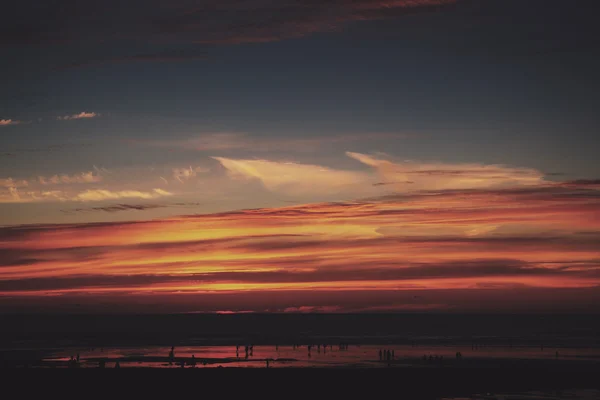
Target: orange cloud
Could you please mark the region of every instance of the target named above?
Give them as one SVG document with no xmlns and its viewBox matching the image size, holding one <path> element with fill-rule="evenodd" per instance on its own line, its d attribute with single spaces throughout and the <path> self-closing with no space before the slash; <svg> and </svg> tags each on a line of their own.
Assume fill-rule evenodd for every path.
<svg viewBox="0 0 600 400">
<path fill-rule="evenodd" d="M 431 291 L 534 290 L 559 290 L 591 288 L 600 286 L 600 192 L 593 184 L 551 184 L 510 188 L 431 191 L 342 203 L 324 203 L 189 216 L 142 222 L 62 225 L 18 226 L 0 229 L 0 298 L 43 297 L 51 294 L 128 296 L 158 294 L 162 295 L 227 293 L 237 297 L 245 293 L 262 293 L 416 291 L 427 293 Z M 445 309 L 438 300 L 404 308 L 417 307 Z M 289 305 L 291 311 L 308 311 L 305 303 Z"/>
<path fill-rule="evenodd" d="M 74 199 L 77 201 L 92 201 L 111 200 L 127 198 L 131 198 L 150 199 L 173 195 L 169 192 L 161 189 L 156 188 L 151 192 L 145 192 L 133 190 L 115 191 L 96 189 L 87 190 L 78 194 Z"/>
<path fill-rule="evenodd" d="M 101 115 L 95 112 L 84 112 L 86 111 L 76 114 L 69 115 L 63 116 L 58 116 L 57 119 L 60 120 L 68 120 L 85 119 L 94 118 L 99 116 Z"/>
<path fill-rule="evenodd" d="M 0 126 L 1 126 L 17 125 L 21 123 L 21 121 L 9 119 L 0 119 Z"/>
<path fill-rule="evenodd" d="M 322 166 L 289 162 L 280 162 L 265 160 L 239 160 L 221 157 L 213 157 L 225 167 L 232 178 L 239 179 L 256 180 L 260 182 L 269 190 L 275 192 L 280 192 L 292 195 L 301 195 L 309 193 L 336 193 L 351 190 L 355 192 L 361 192 L 364 187 L 364 182 L 368 181 L 369 177 L 366 173 L 331 169 Z"/>
<path fill-rule="evenodd" d="M 517 168 L 499 165 L 467 164 L 429 163 L 407 161 L 403 162 L 394 162 L 359 153 L 347 152 L 348 156 L 364 164 L 374 168 L 382 181 L 376 185 L 387 184 L 398 190 L 434 190 L 480 188 L 500 186 L 529 185 L 537 185 L 544 183 L 543 174 L 536 170 L 528 168 Z"/>
</svg>

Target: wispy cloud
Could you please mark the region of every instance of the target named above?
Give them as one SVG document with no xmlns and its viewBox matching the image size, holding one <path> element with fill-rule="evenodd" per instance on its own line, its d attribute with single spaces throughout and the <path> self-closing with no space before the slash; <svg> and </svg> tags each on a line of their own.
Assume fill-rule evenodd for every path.
<svg viewBox="0 0 600 400">
<path fill-rule="evenodd" d="M 431 190 L 489 187 L 498 186 L 531 185 L 537 185 L 544 182 L 544 174 L 534 169 L 513 167 L 501 165 L 432 163 L 411 161 L 395 162 L 364 154 L 351 152 L 347 152 L 348 156 L 375 169 L 382 182 L 375 183 L 379 186 L 390 185 L 400 190 Z"/>
<path fill-rule="evenodd" d="M 161 35 L 169 37 L 176 36 L 184 36 L 197 43 L 208 44 L 236 44 L 270 42 L 304 37 L 315 33 L 340 31 L 348 24 L 354 22 L 395 18 L 415 12 L 432 11 L 439 7 L 456 3 L 456 0 L 398 0 L 394 1 L 368 0 L 346 0 L 330 2 L 296 1 L 285 0 L 276 2 L 272 1 L 252 0 L 244 3 L 232 2 L 209 3 L 199 7 L 185 8 L 158 19 L 156 27 Z"/>
<path fill-rule="evenodd" d="M 73 175 L 56 175 L 49 177 L 38 177 L 38 182 L 43 185 L 47 185 L 85 183 L 96 183 L 102 181 L 102 176 L 95 174 L 91 171 Z"/>
<path fill-rule="evenodd" d="M 68 212 L 93 212 L 98 211 L 114 213 L 114 212 L 129 211 L 133 210 L 136 211 L 141 211 L 150 210 L 158 208 L 163 208 L 167 205 L 159 204 L 117 204 L 113 205 L 100 207 L 80 208 L 76 208 L 71 210 L 62 210 Z"/>
<path fill-rule="evenodd" d="M 176 208 L 197 207 L 201 205 L 200 203 L 183 203 L 143 204 L 130 204 L 122 203 L 113 205 L 83 208 L 66 209 L 62 210 L 65 213 L 94 212 L 106 212 L 110 213 L 130 211 L 139 211 L 154 210 L 154 209 L 171 207 Z"/>
<path fill-rule="evenodd" d="M 23 187 L 27 187 L 29 184 L 27 180 L 15 180 L 9 177 L 10 178 L 4 179 L 0 179 L 0 187 L 8 188 L 12 187 L 17 188 Z"/>
<path fill-rule="evenodd" d="M 204 173 L 209 171 L 209 169 L 202 167 L 194 167 L 190 166 L 187 168 L 173 168 L 172 173 L 173 171 L 173 178 L 178 181 L 182 183 L 185 181 L 197 176 L 198 173 Z M 162 178 L 167 184 L 169 183 L 166 179 Z"/>
<path fill-rule="evenodd" d="M 422 162 L 395 162 L 364 154 L 348 152 L 348 156 L 372 168 L 368 171 L 346 170 L 334 169 L 326 166 L 267 160 L 236 159 L 223 157 L 214 157 L 228 172 L 232 179 L 253 180 L 259 182 L 269 191 L 291 195 L 322 194 L 342 194 L 355 196 L 374 195 L 390 189 L 400 192 L 412 192 L 426 190 L 434 190 L 521 186 L 526 185 L 537 185 L 545 183 L 544 174 L 534 169 L 513 167 L 499 165 L 432 163 Z"/>
<path fill-rule="evenodd" d="M 143 37 L 155 40 L 205 44 L 234 44 L 270 42 L 304 37 L 315 33 L 340 31 L 350 24 L 365 21 L 399 18 L 411 13 L 435 11 L 442 7 L 454 4 L 459 0 L 338 0 L 334 1 L 286 0 L 250 0 L 242 2 L 231 0 L 207 0 L 200 3 L 186 0 L 174 0 L 166 7 L 158 0 L 131 0 L 126 7 L 118 7 L 120 3 L 116 0 L 106 0 L 102 2 L 84 1 L 85 6 L 65 8 L 51 5 L 46 7 L 28 7 L 24 4 L 13 3 L 9 12 L 14 18 L 4 24 L 0 44 L 16 44 L 80 42 L 85 43 Z M 125 57 L 131 60 L 144 60 L 165 57 L 150 55 Z M 82 21 L 78 24 L 69 24 L 68 21 Z M 113 57 L 116 61 L 122 58 Z"/>
<path fill-rule="evenodd" d="M 57 120 L 69 120 L 86 119 L 98 117 L 101 115 L 95 112 L 84 112 L 86 111 L 76 114 L 69 115 L 63 116 L 59 116 L 58 115 Z"/>
<path fill-rule="evenodd" d="M 336 312 L 342 309 L 342 307 L 333 305 L 334 306 L 317 306 L 311 305 L 313 306 L 298 306 L 288 307 L 282 310 L 286 313 L 329 313 Z"/>
<path fill-rule="evenodd" d="M 22 122 L 18 120 L 6 119 L 0 119 L 0 127 L 2 126 L 17 125 L 22 123 Z"/>
<path fill-rule="evenodd" d="M 77 201 L 91 201 L 112 200 L 126 198 L 155 199 L 154 198 L 169 196 L 173 193 L 160 189 L 156 188 L 151 192 L 147 192 L 132 190 L 114 191 L 99 189 L 87 190 L 78 194 L 73 199 Z"/>
<path fill-rule="evenodd" d="M 363 182 L 368 181 L 369 177 L 366 173 L 332 169 L 322 166 L 289 162 L 280 162 L 265 160 L 243 160 L 220 157 L 214 157 L 228 172 L 232 179 L 255 180 L 263 184 L 268 190 L 293 195 L 301 195 L 309 193 L 337 193 L 349 189 L 353 190 L 360 189 Z"/>
</svg>

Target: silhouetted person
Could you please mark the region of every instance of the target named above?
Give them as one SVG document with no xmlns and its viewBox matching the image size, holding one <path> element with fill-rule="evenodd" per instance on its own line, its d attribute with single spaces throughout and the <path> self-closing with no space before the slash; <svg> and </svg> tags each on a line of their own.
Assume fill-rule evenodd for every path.
<svg viewBox="0 0 600 400">
<path fill-rule="evenodd" d="M 194 367 L 196 366 L 196 362 L 195 355 L 192 355 L 192 357 L 191 366 Z"/>
<path fill-rule="evenodd" d="M 115 368 L 120 368 L 120 362 L 118 361 L 116 361 L 115 366 Z"/>
<path fill-rule="evenodd" d="M 79 364 L 80 360 L 80 355 L 81 354 L 77 353 L 76 358 L 76 359 Z"/>
<path fill-rule="evenodd" d="M 100 360 L 99 364 L 99 368 L 105 368 L 105 360 Z"/>
<path fill-rule="evenodd" d="M 267 357 L 266 362 L 266 368 L 269 368 L 269 360 Z"/>
<path fill-rule="evenodd" d="M 379 353 L 379 360 L 381 361 L 383 359 L 382 355 L 382 351 L 380 348 Z"/>
<path fill-rule="evenodd" d="M 392 359 L 395 359 L 395 352 L 396 351 L 392 350 Z"/>
</svg>

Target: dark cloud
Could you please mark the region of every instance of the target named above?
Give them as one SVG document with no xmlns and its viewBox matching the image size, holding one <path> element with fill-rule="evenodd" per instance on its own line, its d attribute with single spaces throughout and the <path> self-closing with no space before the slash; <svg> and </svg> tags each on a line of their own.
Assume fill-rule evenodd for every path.
<svg viewBox="0 0 600 400">
<path fill-rule="evenodd" d="M 155 284 L 178 283 L 188 285 L 222 282 L 269 283 L 352 282 L 356 281 L 377 283 L 383 281 L 405 281 L 403 288 L 419 287 L 410 283 L 414 280 L 431 279 L 481 278 L 499 277 L 510 278 L 515 277 L 596 278 L 600 278 L 600 264 L 592 265 L 585 269 L 580 266 L 571 266 L 567 264 L 553 268 L 545 268 L 532 263 L 515 260 L 468 260 L 429 264 L 425 263 L 409 264 L 394 268 L 388 267 L 356 266 L 349 264 L 341 268 L 325 268 L 312 271 L 292 271 L 230 272 L 226 271 L 210 273 L 162 275 L 143 274 L 127 275 L 98 275 L 17 279 L 13 280 L 9 279 L 0 281 L 0 291 L 33 291 L 102 288 L 119 288 L 126 290 L 131 288 Z M 475 283 L 475 287 L 481 288 L 483 284 Z"/>
<path fill-rule="evenodd" d="M 412 181 L 404 181 L 400 182 L 382 182 L 374 183 L 373 186 L 384 186 L 388 185 L 405 184 L 414 184 L 414 182 Z"/>
<path fill-rule="evenodd" d="M 67 210 L 60 210 L 66 213 L 81 212 L 98 212 L 96 211 L 111 212 L 128 211 L 132 210 L 141 211 L 147 210 L 167 207 L 167 205 L 161 204 L 117 204 L 113 205 L 99 207 L 78 208 Z"/>
<path fill-rule="evenodd" d="M 312 33 L 338 30 L 350 22 L 394 18 L 410 13 L 436 10 L 440 7 L 454 4 L 458 0 L 400 0 L 392 2 L 377 0 L 244 0 L 174 0 L 167 4 L 157 0 L 130 0 L 125 3 L 115 0 L 107 0 L 100 2 L 88 0 L 22 0 L 9 2 L 2 14 L 9 16 L 0 27 L 0 45 L 82 42 L 90 44 L 117 38 L 156 40 L 172 39 L 179 42 L 219 44 L 253 43 L 279 40 L 306 36 Z"/>
<path fill-rule="evenodd" d="M 594 179 L 592 180 L 578 180 L 563 182 L 562 185 L 567 186 L 572 186 L 589 187 L 600 186 L 600 179 Z"/>
<path fill-rule="evenodd" d="M 505 289 L 487 289 L 393 290 L 354 290 L 344 291 L 334 290 L 312 291 L 295 290 L 285 291 L 270 291 L 207 293 L 152 293 L 148 295 L 132 295 L 128 293 L 66 293 L 60 296 L 0 296 L 0 313 L 48 312 L 80 312 L 84 310 L 91 313 L 180 313 L 215 312 L 221 310 L 244 311 L 251 310 L 259 312 L 280 311 L 290 307 L 300 307 L 308 305 L 323 307 L 328 306 L 339 306 L 339 312 L 344 312 L 397 305 L 412 304 L 444 304 L 446 309 L 461 312 L 509 313 L 509 314 L 538 312 L 553 313 L 561 312 L 596 313 L 600 310 L 600 287 L 580 288 L 513 288 Z M 482 325 L 481 316 L 477 316 L 478 324 L 469 326 L 451 325 L 466 335 L 472 335 L 475 326 L 495 335 L 510 325 L 511 320 L 499 319 L 493 314 Z M 302 323 L 285 327 L 293 332 L 304 329 L 306 325 Z M 64 329 L 64 325 L 50 325 L 42 323 L 46 330 Z M 328 315 L 323 322 L 328 321 L 330 327 L 339 324 Z M 23 329 L 20 324 L 8 325 L 6 329 Z M 346 325 L 338 328 L 341 334 L 347 334 Z M 411 326 L 416 329 L 423 326 L 420 322 Z M 406 333 L 406 326 L 400 324 L 402 332 Z M 136 326 L 136 330 L 144 330 L 146 326 Z M 73 327 L 81 325 L 76 318 Z M 422 299 L 415 300 L 414 295 L 420 295 Z M 584 320 L 595 321 L 586 316 Z M 367 324 L 363 327 L 380 325 Z M 431 325 L 425 325 L 425 331 Z"/>
<path fill-rule="evenodd" d="M 132 204 L 120 203 L 122 204 L 117 204 L 105 206 L 82 208 L 66 209 L 60 210 L 63 212 L 69 214 L 69 213 L 88 212 L 109 212 L 111 213 L 125 211 L 143 211 L 161 208 L 176 207 L 181 207 L 185 208 L 190 207 L 194 207 L 202 205 L 201 203 L 175 203 L 153 204 Z"/>
</svg>

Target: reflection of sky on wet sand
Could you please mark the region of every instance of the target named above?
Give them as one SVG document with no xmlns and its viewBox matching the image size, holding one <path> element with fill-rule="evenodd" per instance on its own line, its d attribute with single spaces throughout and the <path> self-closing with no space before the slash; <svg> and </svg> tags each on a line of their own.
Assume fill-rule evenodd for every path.
<svg viewBox="0 0 600 400">
<path fill-rule="evenodd" d="M 240 346 L 236 357 L 236 346 L 187 346 L 175 347 L 175 362 L 169 366 L 168 357 L 171 347 L 151 347 L 88 349 L 67 349 L 57 352 L 45 361 L 65 361 L 79 353 L 82 367 L 97 367 L 100 359 L 107 358 L 107 367 L 114 366 L 114 362 L 119 359 L 121 367 L 181 367 L 178 363 L 182 358 L 187 362 L 194 355 L 198 367 L 266 367 L 266 358 L 271 360 L 270 367 L 342 367 L 347 366 L 382 367 L 388 364 L 379 360 L 379 349 L 394 351 L 394 365 L 430 365 L 423 361 L 423 356 L 443 357 L 445 363 L 454 362 L 457 351 L 461 353 L 464 360 L 475 359 L 522 359 L 547 360 L 556 359 L 556 351 L 560 360 L 600 360 L 600 348 L 564 348 L 516 347 L 487 346 L 475 349 L 470 346 L 410 346 L 392 345 L 388 346 L 368 345 L 351 345 L 343 351 L 336 346 L 326 348 L 313 346 L 309 353 L 307 346 L 299 346 L 295 349 L 291 346 L 255 346 L 246 359 L 244 346 Z"/>
</svg>

